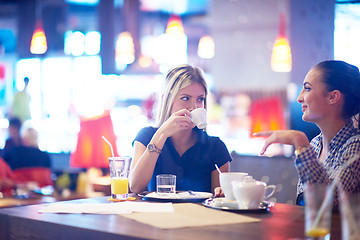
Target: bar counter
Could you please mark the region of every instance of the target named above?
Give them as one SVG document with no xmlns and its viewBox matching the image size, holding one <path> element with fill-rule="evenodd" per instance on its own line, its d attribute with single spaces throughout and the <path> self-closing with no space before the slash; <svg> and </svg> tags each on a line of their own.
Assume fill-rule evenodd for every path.
<svg viewBox="0 0 360 240">
<path fill-rule="evenodd" d="M 276 203 L 267 213 L 248 213 L 244 215 L 260 219 L 260 222 L 237 224 L 214 225 L 205 227 L 192 227 L 172 229 L 161 229 L 126 218 L 119 215 L 83 214 L 66 214 L 38 213 L 39 210 L 49 203 L 7 208 L 0 209 L 0 239 L 14 239 L 18 240 L 27 239 L 64 239 L 68 240 L 73 239 L 104 239 L 108 240 L 115 239 L 205 239 L 209 240 L 218 239 L 247 239 L 251 240 L 268 239 L 278 240 L 293 239 L 305 239 L 304 232 L 304 207 L 287 204 Z M 340 214 L 334 212 L 332 219 L 331 239 L 341 239 Z M 68 201 L 70 203 L 104 203 L 109 202 L 107 197 L 100 197 L 98 198 L 91 198 Z"/>
</svg>

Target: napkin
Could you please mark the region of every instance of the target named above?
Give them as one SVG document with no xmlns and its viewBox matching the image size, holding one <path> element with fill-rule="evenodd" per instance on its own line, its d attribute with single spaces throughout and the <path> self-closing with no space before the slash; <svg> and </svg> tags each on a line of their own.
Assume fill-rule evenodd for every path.
<svg viewBox="0 0 360 240">
<path fill-rule="evenodd" d="M 133 212 L 152 213 L 164 213 L 175 212 L 171 202 L 167 203 L 160 203 L 138 202 L 119 202 L 117 203 L 63 203 L 54 203 L 47 206 L 39 210 L 39 213 L 71 213 L 80 214 L 84 213 L 91 214 L 129 214 Z"/>
<path fill-rule="evenodd" d="M 181 203 L 177 204 L 173 204 L 175 211 L 173 212 L 165 212 L 156 214 L 141 212 L 124 215 L 121 216 L 162 229 L 172 229 L 188 227 L 198 227 L 215 225 L 232 224 L 255 222 L 261 221 L 260 219 L 239 214 L 211 209 L 197 204 L 189 203 Z"/>
</svg>

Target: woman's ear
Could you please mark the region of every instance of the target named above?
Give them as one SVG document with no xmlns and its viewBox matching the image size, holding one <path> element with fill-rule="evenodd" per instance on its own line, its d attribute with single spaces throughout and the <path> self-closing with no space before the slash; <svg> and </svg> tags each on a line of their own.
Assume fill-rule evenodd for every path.
<svg viewBox="0 0 360 240">
<path fill-rule="evenodd" d="M 334 90 L 330 92 L 329 93 L 329 99 L 328 97 L 329 104 L 334 104 L 339 102 L 339 101 L 342 97 L 342 93 L 338 90 Z"/>
</svg>

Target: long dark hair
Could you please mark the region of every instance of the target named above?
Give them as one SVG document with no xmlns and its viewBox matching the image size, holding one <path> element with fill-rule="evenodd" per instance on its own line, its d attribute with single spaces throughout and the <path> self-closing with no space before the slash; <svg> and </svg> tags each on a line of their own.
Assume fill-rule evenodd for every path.
<svg viewBox="0 0 360 240">
<path fill-rule="evenodd" d="M 339 90 L 344 96 L 344 104 L 342 112 L 344 118 L 348 119 L 352 118 L 359 123 L 360 107 L 360 73 L 358 67 L 347 63 L 343 61 L 331 60 L 321 62 L 314 67 L 314 69 L 320 70 L 322 74 L 322 78 L 323 82 L 327 85 L 328 91 Z"/>
</svg>

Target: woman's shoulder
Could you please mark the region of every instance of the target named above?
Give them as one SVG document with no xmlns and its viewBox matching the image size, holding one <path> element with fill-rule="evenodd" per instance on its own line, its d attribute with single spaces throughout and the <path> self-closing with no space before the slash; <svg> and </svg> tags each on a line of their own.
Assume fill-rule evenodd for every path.
<svg viewBox="0 0 360 240">
<path fill-rule="evenodd" d="M 356 143 L 360 144 L 360 132 L 358 132 L 354 133 L 351 137 L 348 138 L 345 144 L 347 145 L 350 144 Z"/>
<path fill-rule="evenodd" d="M 345 140 L 340 149 L 340 152 L 345 152 L 350 154 L 350 155 L 359 153 L 360 149 L 360 132 L 355 129 L 357 131 L 353 131 L 351 135 Z"/>
<path fill-rule="evenodd" d="M 354 126 L 352 121 L 349 121 L 340 132 L 340 137 L 343 137 L 346 143 L 345 144 L 351 143 L 354 142 L 359 142 L 360 140 L 360 129 Z"/>
<path fill-rule="evenodd" d="M 149 127 L 144 127 L 141 129 L 140 129 L 135 138 L 132 144 L 134 144 L 134 141 L 138 141 L 144 144 L 144 145 L 148 145 L 147 144 L 150 140 L 157 130 L 158 128 L 153 127 L 151 126 L 147 126 Z"/>
<path fill-rule="evenodd" d="M 144 127 L 139 130 L 138 134 L 147 134 L 145 135 L 149 134 L 153 134 L 152 135 L 156 132 L 158 128 L 157 128 L 150 126 L 146 126 L 148 127 Z"/>
</svg>

